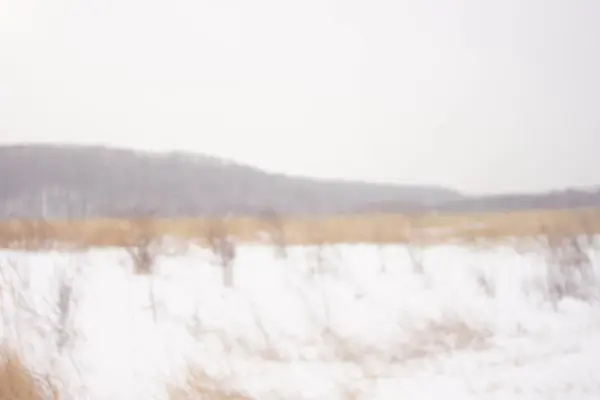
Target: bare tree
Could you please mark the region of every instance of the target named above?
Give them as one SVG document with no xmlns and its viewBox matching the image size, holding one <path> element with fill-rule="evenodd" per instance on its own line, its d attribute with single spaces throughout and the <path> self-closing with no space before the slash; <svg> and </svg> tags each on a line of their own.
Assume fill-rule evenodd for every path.
<svg viewBox="0 0 600 400">
<path fill-rule="evenodd" d="M 154 271 L 155 260 L 158 254 L 157 249 L 161 237 L 157 226 L 157 222 L 154 216 L 154 212 L 151 211 L 140 214 L 128 220 L 129 226 L 125 240 L 125 248 L 131 258 L 135 275 L 151 275 Z"/>
<path fill-rule="evenodd" d="M 154 276 L 156 265 L 156 259 L 161 254 L 162 236 L 156 216 L 155 208 L 146 210 L 135 210 L 129 213 L 131 217 L 128 221 L 128 230 L 125 236 L 125 249 L 129 255 L 131 260 L 134 274 L 148 278 L 149 309 L 151 310 L 154 322 L 158 322 L 158 305 L 155 292 L 155 281 Z"/>
<path fill-rule="evenodd" d="M 317 226 L 312 226 L 311 233 L 311 243 L 313 247 L 312 251 L 313 263 L 313 274 L 319 275 L 323 275 L 326 271 L 326 262 L 325 251 L 327 243 L 324 236 L 325 236 L 321 229 Z"/>
<path fill-rule="evenodd" d="M 406 237 L 406 242 L 405 244 L 407 253 L 410 261 L 413 267 L 413 271 L 418 274 L 423 274 L 424 272 L 422 247 L 420 242 L 422 233 L 421 221 L 423 217 L 422 213 L 414 212 L 406 215 L 407 220 Z"/>
<path fill-rule="evenodd" d="M 76 309 L 76 302 L 74 293 L 77 269 L 75 269 L 74 274 L 69 277 L 68 278 L 64 272 L 59 281 L 57 309 L 57 320 L 55 323 L 55 328 L 57 339 L 57 348 L 60 354 L 65 349 L 74 338 L 72 326 L 71 326 Z"/>
<path fill-rule="evenodd" d="M 380 271 L 382 274 L 387 272 L 387 268 L 385 256 L 385 245 L 387 241 L 385 233 L 381 225 L 376 219 L 371 227 L 371 237 L 375 246 L 376 246 L 379 262 Z"/>
<path fill-rule="evenodd" d="M 283 259 L 287 258 L 287 241 L 285 229 L 284 220 L 274 209 L 270 209 L 261 213 L 261 219 L 267 224 L 269 237 L 271 242 L 274 247 L 276 257 Z"/>
<path fill-rule="evenodd" d="M 218 259 L 218 264 L 222 269 L 224 286 L 230 288 L 234 286 L 234 263 L 236 256 L 236 244 L 234 238 L 227 233 L 225 222 L 221 219 L 214 219 L 209 222 L 207 233 L 207 237 L 208 243 L 213 253 Z"/>
</svg>

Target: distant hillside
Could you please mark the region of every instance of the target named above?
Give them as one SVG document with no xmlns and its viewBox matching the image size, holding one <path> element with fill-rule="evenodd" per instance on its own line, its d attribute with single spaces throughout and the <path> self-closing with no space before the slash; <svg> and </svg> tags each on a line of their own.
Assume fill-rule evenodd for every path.
<svg viewBox="0 0 600 400">
<path fill-rule="evenodd" d="M 289 214 L 328 214 L 353 212 L 366 204 L 392 203 L 396 202 L 426 205 L 439 204 L 464 199 L 458 192 L 441 187 L 382 185 L 354 182 L 300 178 L 267 173 L 255 168 L 230 162 L 212 157 L 182 153 L 158 154 L 102 147 L 34 145 L 0 147 L 0 217 L 57 218 L 74 218 L 108 216 L 126 216 L 138 212 L 155 211 L 158 215 L 168 217 L 183 217 L 233 214 L 237 215 L 254 214 L 268 210 Z"/>
</svg>

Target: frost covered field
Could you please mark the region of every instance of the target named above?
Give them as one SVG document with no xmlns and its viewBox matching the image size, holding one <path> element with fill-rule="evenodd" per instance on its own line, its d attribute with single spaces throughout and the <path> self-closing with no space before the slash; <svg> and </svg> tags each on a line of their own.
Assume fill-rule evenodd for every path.
<svg viewBox="0 0 600 400">
<path fill-rule="evenodd" d="M 509 247 L 478 249 L 446 245 L 417 251 L 400 246 L 346 245 L 323 247 L 290 247 L 285 258 L 276 256 L 272 247 L 247 245 L 238 247 L 233 267 L 233 287 L 224 287 L 221 267 L 212 253 L 199 247 L 155 257 L 152 274 L 134 274 L 130 254 L 123 249 L 97 249 L 84 252 L 28 252 L 5 251 L 0 254 L 1 338 L 41 380 L 51 380 L 60 393 L 60 399 L 303 399 L 600 399 L 600 303 L 596 281 L 599 252 L 585 250 L 587 257 L 575 264 L 556 250 L 551 258 L 541 251 L 519 253 Z"/>
</svg>

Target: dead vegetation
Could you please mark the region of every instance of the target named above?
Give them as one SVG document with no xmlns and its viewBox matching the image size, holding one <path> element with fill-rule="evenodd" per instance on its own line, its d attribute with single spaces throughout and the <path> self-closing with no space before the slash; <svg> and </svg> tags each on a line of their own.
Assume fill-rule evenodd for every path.
<svg viewBox="0 0 600 400">
<path fill-rule="evenodd" d="M 264 222 L 266 226 L 266 230 L 270 244 L 272 245 L 275 251 L 275 256 L 280 259 L 284 259 L 287 258 L 287 242 L 285 223 L 285 219 L 274 210 L 267 210 L 262 214 L 261 218 Z"/>
<path fill-rule="evenodd" d="M 215 219 L 210 221 L 207 231 L 206 237 L 209 247 L 214 255 L 217 259 L 217 264 L 222 270 L 223 286 L 230 288 L 234 286 L 234 265 L 236 254 L 236 244 L 234 238 L 228 234 L 227 228 L 224 220 L 219 219 Z"/>
<path fill-rule="evenodd" d="M 168 388 L 168 396 L 169 400 L 251 400 L 253 399 L 237 389 L 228 388 L 232 385 L 208 375 L 203 369 L 197 367 L 195 368 L 190 368 L 183 385 L 172 386 Z"/>
<path fill-rule="evenodd" d="M 125 247 L 131 259 L 134 273 L 138 275 L 151 275 L 153 272 L 155 261 L 157 254 L 157 248 L 160 244 L 160 233 L 156 226 L 155 219 L 150 216 L 145 216 L 130 220 L 130 235 L 126 237 Z"/>
<path fill-rule="evenodd" d="M 584 210 L 542 211 L 477 214 L 421 214 L 417 217 L 413 215 L 385 214 L 336 216 L 317 218 L 284 218 L 271 212 L 256 218 L 236 217 L 222 220 L 223 228 L 230 237 L 235 237 L 238 242 L 255 243 L 260 232 L 267 232 L 275 245 L 281 248 L 292 245 L 315 244 L 314 232 L 319 231 L 319 240 L 329 243 L 406 243 L 408 239 L 425 244 L 459 241 L 474 243 L 540 236 L 547 224 L 568 236 L 586 231 L 600 233 L 600 209 L 588 209 Z M 140 225 L 150 225 L 153 232 L 160 236 L 167 236 L 207 244 L 213 220 L 200 218 L 180 219 L 161 219 L 146 217 L 140 218 L 103 219 L 67 221 L 36 221 L 14 220 L 0 222 L 0 246 L 7 248 L 41 248 L 53 243 L 83 246 L 126 246 L 131 244 L 133 237 L 140 240 L 149 239 L 139 235 Z"/>
<path fill-rule="evenodd" d="M 401 350 L 398 355 L 400 357 L 397 361 L 404 361 L 423 358 L 452 351 L 457 351 L 467 349 L 480 349 L 486 346 L 491 333 L 485 330 L 479 330 L 469 326 L 465 322 L 458 319 L 450 319 L 440 322 L 430 322 L 424 327 L 411 333 L 411 341 L 401 346 Z"/>
<path fill-rule="evenodd" d="M 18 248 L 28 250 L 48 249 L 53 247 L 55 242 L 54 238 L 58 237 L 57 227 L 45 220 L 11 220 L 3 223 L 0 229 L 0 243 L 7 248 Z M 76 243 L 74 240 L 69 242 Z"/>
<path fill-rule="evenodd" d="M 223 284 L 227 287 L 234 287 L 234 265 L 236 254 L 236 238 L 248 237 L 256 230 L 267 228 L 278 255 L 286 258 L 288 245 L 300 243 L 314 245 L 315 276 L 327 273 L 326 245 L 333 242 L 372 242 L 380 245 L 380 255 L 384 244 L 404 243 L 415 273 L 424 274 L 421 249 L 433 240 L 445 240 L 460 238 L 464 240 L 493 239 L 515 236 L 535 237 L 544 248 L 548 269 L 546 287 L 553 305 L 566 296 L 588 298 L 597 279 L 587 250 L 596 245 L 595 236 L 600 230 L 600 219 L 596 211 L 574 212 L 567 214 L 558 213 L 531 222 L 532 215 L 521 215 L 525 221 L 520 221 L 517 215 L 504 215 L 505 220 L 515 224 L 512 229 L 501 230 L 504 222 L 487 215 L 487 226 L 473 217 L 475 229 L 467 223 L 470 217 L 463 216 L 450 223 L 447 215 L 437 219 L 426 215 L 396 217 L 373 216 L 370 220 L 352 216 L 345 219 L 300 220 L 287 221 L 276 215 L 268 214 L 260 221 L 233 219 L 166 221 L 147 216 L 126 220 L 76 222 L 14 221 L 0 225 L 0 240 L 9 246 L 30 249 L 48 248 L 53 240 L 79 237 L 93 245 L 105 245 L 112 242 L 125 247 L 133 260 L 134 273 L 152 276 L 161 238 L 167 235 L 196 239 L 211 249 L 223 271 Z M 366 382 L 372 378 L 367 358 L 374 355 L 387 362 L 402 362 L 452 350 L 486 346 L 487 333 L 473 329 L 462 322 L 432 323 L 412 335 L 414 340 L 398 346 L 394 354 L 384 354 L 368 343 L 361 343 L 333 329 L 327 295 L 323 292 L 322 310 L 313 310 L 309 318 L 322 329 L 316 339 L 336 361 L 354 364 Z M 17 400 L 58 399 L 57 391 L 48 379 L 35 377 L 14 353 L 6 351 L 0 353 L 0 400 Z M 169 400 L 205 399 L 226 400 L 247 400 L 252 398 L 235 388 L 228 382 L 214 379 L 200 369 L 191 369 L 183 385 L 169 387 Z M 59 349 L 68 342 L 68 317 L 72 312 L 72 282 L 65 281 L 60 287 L 58 307 L 60 318 L 56 325 Z M 272 359 L 281 360 L 265 327 L 257 319 L 257 325 L 265 340 L 265 353 Z M 489 296 L 494 296 L 494 289 L 484 276 L 478 276 L 478 281 Z M 348 388 L 348 398 L 357 398 L 358 389 Z M 443 232 L 435 239 L 425 234 L 437 230 Z M 109 235 L 101 241 L 94 242 L 91 238 L 100 238 L 103 234 Z M 382 272 L 388 267 L 381 257 Z M 152 297 L 152 308 L 157 308 Z"/>
<path fill-rule="evenodd" d="M 13 351 L 4 348 L 0 350 L 0 400 L 59 400 L 58 390 L 48 377 L 38 377 L 25 366 L 21 358 Z"/>
<path fill-rule="evenodd" d="M 549 224 L 545 225 L 538 240 L 542 246 L 547 267 L 546 283 L 547 293 L 552 304 L 556 306 L 557 302 L 568 296 L 587 300 L 591 297 L 598 295 L 595 289 L 597 279 L 593 263 L 588 252 L 596 247 L 595 231 L 591 226 L 592 217 L 582 217 L 580 223 L 581 229 L 575 233 L 566 233 Z"/>
</svg>

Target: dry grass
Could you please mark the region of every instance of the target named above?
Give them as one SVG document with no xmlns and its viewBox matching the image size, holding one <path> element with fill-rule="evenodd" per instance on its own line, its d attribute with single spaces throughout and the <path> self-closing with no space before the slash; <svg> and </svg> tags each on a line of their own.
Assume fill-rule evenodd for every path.
<svg viewBox="0 0 600 400">
<path fill-rule="evenodd" d="M 0 353 L 0 400 L 47 400 L 49 399 L 58 400 L 59 398 L 57 389 L 50 383 L 48 379 L 38 379 L 29 371 L 18 356 L 14 352 L 4 349 Z"/>
<path fill-rule="evenodd" d="M 600 208 L 564 211 L 543 211 L 476 214 L 430 214 L 417 217 L 395 214 L 354 215 L 316 218 L 291 218 L 279 220 L 277 227 L 267 218 L 233 218 L 222 221 L 228 234 L 236 237 L 239 242 L 260 242 L 265 233 L 283 236 L 287 245 L 325 243 L 403 243 L 416 240 L 421 243 L 438 243 L 453 240 L 467 241 L 486 240 L 499 240 L 511 237 L 528 237 L 542 235 L 549 225 L 556 232 L 561 232 L 566 236 L 586 232 L 600 233 Z M 91 219 L 76 221 L 33 221 L 13 220 L 0 223 L 0 246 L 7 247 L 41 246 L 45 243 L 56 242 L 80 247 L 97 246 L 127 246 L 133 237 L 139 237 L 139 225 L 137 221 L 122 219 Z M 207 244 L 215 220 L 199 219 L 156 219 L 151 223 L 156 234 L 182 238 L 201 243 Z"/>
<path fill-rule="evenodd" d="M 227 388 L 226 382 L 219 382 L 207 374 L 203 370 L 197 369 L 190 369 L 183 387 L 170 387 L 168 390 L 169 400 L 251 400 L 251 398 L 236 390 Z"/>
</svg>

